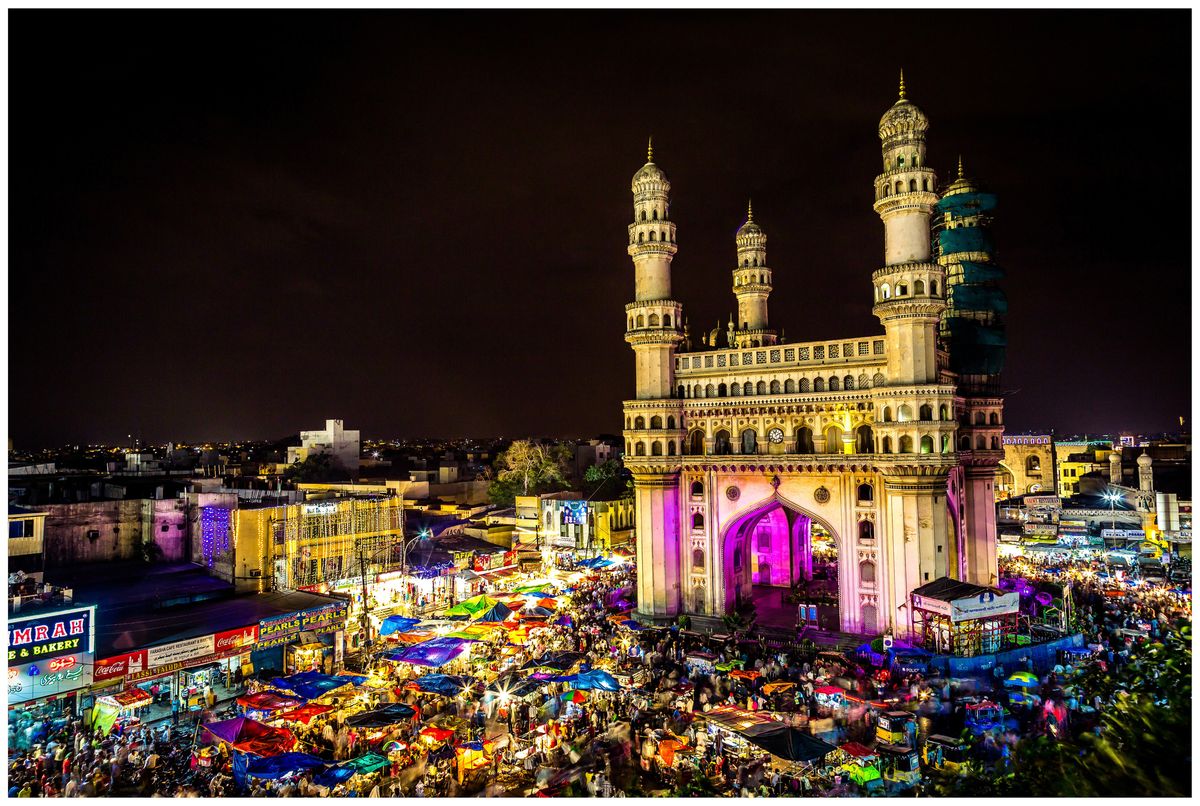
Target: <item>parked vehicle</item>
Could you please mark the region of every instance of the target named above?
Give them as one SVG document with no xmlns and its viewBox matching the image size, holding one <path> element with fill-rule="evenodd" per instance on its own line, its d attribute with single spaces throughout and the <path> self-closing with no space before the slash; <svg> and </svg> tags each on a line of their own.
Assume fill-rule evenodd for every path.
<svg viewBox="0 0 1200 806">
<path fill-rule="evenodd" d="M 969 747 L 963 740 L 939 734 L 933 734 L 927 738 L 921 752 L 921 757 L 927 769 L 956 773 L 969 757 Z"/>
<path fill-rule="evenodd" d="M 904 744 L 909 738 L 909 725 L 915 722 L 915 714 L 902 711 L 889 711 L 879 714 L 876 729 L 876 737 L 879 742 L 896 745 Z"/>
<path fill-rule="evenodd" d="M 920 779 L 921 774 L 917 751 L 905 744 L 879 743 L 875 749 L 879 756 L 879 767 L 885 787 L 892 791 L 908 789 L 914 786 Z"/>
</svg>

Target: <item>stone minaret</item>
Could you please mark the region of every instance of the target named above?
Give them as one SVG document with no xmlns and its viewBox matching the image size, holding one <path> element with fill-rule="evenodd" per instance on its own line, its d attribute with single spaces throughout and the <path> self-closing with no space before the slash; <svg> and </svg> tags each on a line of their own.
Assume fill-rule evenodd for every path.
<svg viewBox="0 0 1200 806">
<path fill-rule="evenodd" d="M 771 270 L 766 266 L 766 234 L 753 219 L 752 205 L 748 204 L 748 218 L 736 234 L 737 265 L 733 272 L 733 290 L 737 300 L 738 310 L 730 346 L 753 347 L 775 344 L 777 340 L 774 332 L 768 329 L 768 298 L 772 288 Z"/>
<path fill-rule="evenodd" d="M 675 351 L 682 339 L 682 306 L 671 298 L 671 262 L 677 250 L 675 226 L 669 219 L 669 183 L 663 171 L 653 163 L 652 146 L 647 153 L 647 163 L 633 176 L 634 220 L 628 229 L 628 252 L 634 263 L 635 301 L 626 306 L 627 338 L 636 355 L 636 399 L 624 402 L 626 447 L 625 464 L 634 477 L 638 572 L 638 610 L 644 617 L 661 620 L 673 619 L 680 611 L 680 579 L 681 573 L 679 472 L 684 438 L 683 407 L 674 385 Z"/>
<path fill-rule="evenodd" d="M 906 636 L 912 629 L 910 590 L 942 576 L 959 576 L 963 551 L 948 516 L 947 491 L 950 472 L 956 465 L 954 453 L 954 386 L 939 383 L 936 348 L 938 319 L 945 308 L 943 268 L 931 259 L 930 220 L 935 202 L 935 173 L 925 165 L 927 118 L 907 97 L 901 75 L 899 98 L 880 120 L 883 172 L 875 180 L 875 210 L 883 220 L 885 241 L 884 266 L 873 273 L 875 303 L 873 311 L 885 327 L 887 356 L 886 389 L 878 390 L 875 419 L 876 465 L 884 478 L 884 515 L 888 520 L 886 555 L 888 572 L 880 582 L 880 623 Z"/>
</svg>

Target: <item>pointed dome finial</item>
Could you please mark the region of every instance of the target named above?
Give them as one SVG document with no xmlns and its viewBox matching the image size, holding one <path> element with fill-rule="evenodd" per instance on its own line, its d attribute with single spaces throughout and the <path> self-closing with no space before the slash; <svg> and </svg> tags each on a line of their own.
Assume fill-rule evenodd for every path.
<svg viewBox="0 0 1200 806">
<path fill-rule="evenodd" d="M 752 199 L 748 199 L 748 206 L 747 221 L 753 221 Z"/>
<path fill-rule="evenodd" d="M 964 173 L 963 162 L 960 154 L 958 158 L 957 173 L 957 179 L 964 179 Z"/>
<path fill-rule="evenodd" d="M 650 136 L 648 140 L 647 157 L 647 162 L 653 162 L 653 157 L 652 136 Z"/>
<path fill-rule="evenodd" d="M 902 67 L 900 71 L 899 88 L 899 99 L 906 99 L 906 90 L 903 73 Z"/>
</svg>

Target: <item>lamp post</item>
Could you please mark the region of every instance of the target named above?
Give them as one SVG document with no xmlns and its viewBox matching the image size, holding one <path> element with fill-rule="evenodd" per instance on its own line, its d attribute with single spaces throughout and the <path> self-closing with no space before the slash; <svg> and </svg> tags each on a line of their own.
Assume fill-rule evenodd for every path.
<svg viewBox="0 0 1200 806">
<path fill-rule="evenodd" d="M 1110 526 L 1115 532 L 1115 503 L 1123 497 L 1119 493 L 1109 492 L 1103 495 L 1103 498 L 1110 503 Z"/>
</svg>

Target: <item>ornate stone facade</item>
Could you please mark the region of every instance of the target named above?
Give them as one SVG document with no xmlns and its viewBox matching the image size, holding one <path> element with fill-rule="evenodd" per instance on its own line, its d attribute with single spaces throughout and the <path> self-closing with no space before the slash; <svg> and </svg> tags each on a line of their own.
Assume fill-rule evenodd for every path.
<svg viewBox="0 0 1200 806">
<path fill-rule="evenodd" d="M 766 235 L 750 211 L 735 240 L 737 263 L 732 273 L 739 314 L 726 333 L 706 335 L 699 350 L 691 347 L 679 302 L 672 297 L 670 267 L 677 249 L 675 225 L 669 220 L 669 181 L 651 157 L 633 178 L 634 223 L 630 225 L 628 250 L 635 266 L 635 301 L 626 307 L 627 339 L 636 354 L 637 398 L 624 402 L 626 462 L 634 477 L 637 510 L 638 606 L 642 616 L 666 620 L 683 613 L 717 616 L 728 612 L 756 586 L 782 588 L 811 576 L 815 534 L 831 540 L 836 554 L 837 626 L 848 632 L 910 631 L 909 593 L 915 587 L 944 575 L 982 584 L 995 582 L 995 520 L 980 511 L 972 493 L 978 475 L 992 473 L 1000 457 L 999 443 L 959 446 L 959 423 L 972 417 L 937 339 L 939 318 L 946 309 L 944 269 L 931 253 L 930 218 L 937 199 L 935 174 L 925 163 L 926 116 L 906 98 L 902 82 L 900 97 L 880 122 L 884 172 L 875 179 L 875 210 L 885 225 L 884 265 L 871 275 L 876 313 L 884 333 L 794 344 L 784 343 L 768 325 L 767 307 L 773 273 L 766 261 Z M 987 437 L 1001 433 L 1002 399 L 987 400 Z"/>
</svg>

